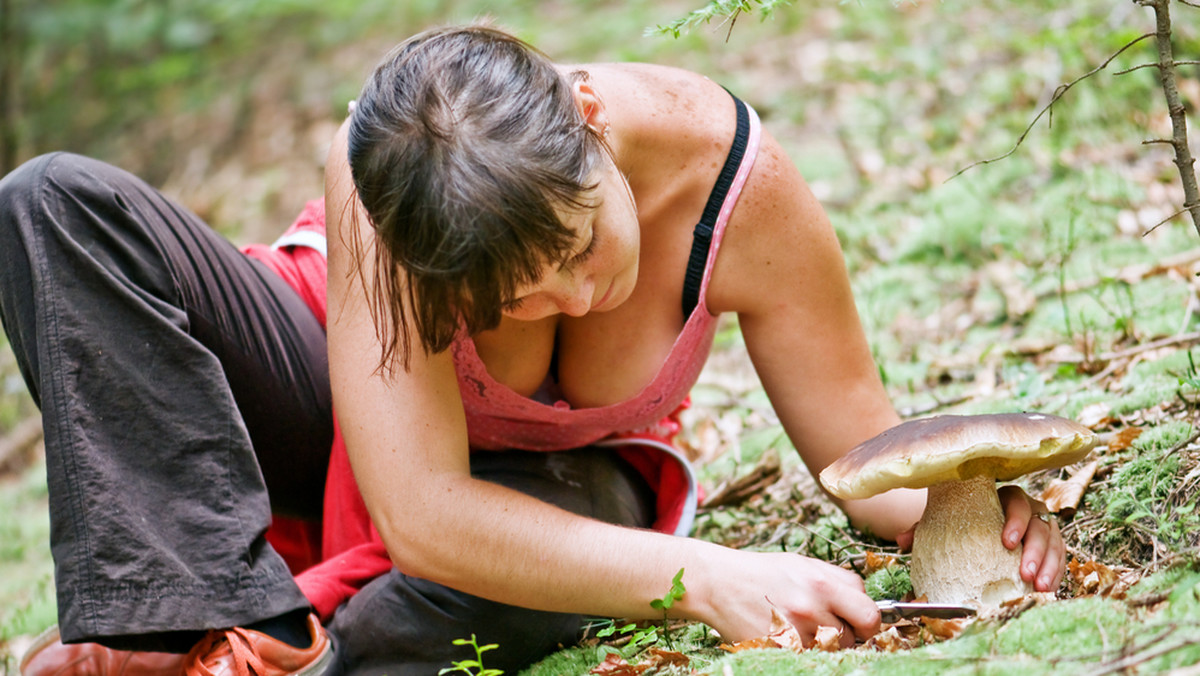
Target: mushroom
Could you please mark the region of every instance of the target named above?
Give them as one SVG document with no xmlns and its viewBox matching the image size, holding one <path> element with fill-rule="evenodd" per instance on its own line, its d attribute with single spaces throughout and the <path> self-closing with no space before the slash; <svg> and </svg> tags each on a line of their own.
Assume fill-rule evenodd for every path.
<svg viewBox="0 0 1200 676">
<path fill-rule="evenodd" d="M 956 604 L 969 603 L 988 609 L 1032 591 L 1019 575 L 1021 548 L 1009 551 L 1000 540 L 1005 517 L 997 495 L 996 480 L 1008 481 L 1030 472 L 1070 465 L 1086 456 L 1096 442 L 1096 436 L 1084 426 L 1062 417 L 1033 413 L 1008 413 L 968 416 L 947 415 L 909 421 L 896 426 L 859 445 L 819 474 L 822 483 L 833 495 L 843 499 L 862 499 L 896 488 L 929 488 L 926 509 L 915 529 L 910 570 L 914 593 L 934 603 Z"/>
</svg>

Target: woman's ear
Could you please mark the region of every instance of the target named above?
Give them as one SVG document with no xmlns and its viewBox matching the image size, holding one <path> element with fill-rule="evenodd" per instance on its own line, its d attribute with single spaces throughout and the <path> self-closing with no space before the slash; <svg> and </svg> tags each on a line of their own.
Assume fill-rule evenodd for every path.
<svg viewBox="0 0 1200 676">
<path fill-rule="evenodd" d="M 585 123 L 601 136 L 607 136 L 610 123 L 604 104 L 590 83 L 584 78 L 573 82 L 572 89 L 576 108 Z"/>
</svg>

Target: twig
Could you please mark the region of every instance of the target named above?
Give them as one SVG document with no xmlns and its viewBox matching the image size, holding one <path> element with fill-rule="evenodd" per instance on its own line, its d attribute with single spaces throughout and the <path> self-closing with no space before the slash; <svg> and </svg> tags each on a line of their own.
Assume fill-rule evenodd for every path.
<svg viewBox="0 0 1200 676">
<path fill-rule="evenodd" d="M 1197 431 L 1184 441 L 1178 443 L 1164 453 L 1162 457 L 1165 458 L 1185 448 L 1200 439 L 1200 428 L 1197 428 Z"/>
<path fill-rule="evenodd" d="M 1088 357 L 1076 356 L 1052 359 L 1057 363 L 1063 363 L 1106 362 L 1126 358 L 1159 348 L 1190 344 L 1200 342 L 1200 331 L 1163 338 L 1139 345 L 1120 351 L 1104 353 Z"/>
<path fill-rule="evenodd" d="M 1118 271 L 1114 274 L 1086 280 L 1073 282 L 1060 282 L 1060 288 L 1049 290 L 1038 294 L 1037 299 L 1041 300 L 1055 295 L 1076 293 L 1112 281 L 1118 281 L 1130 284 L 1152 276 L 1163 274 L 1173 269 L 1187 267 L 1200 261 L 1200 248 L 1196 248 L 1165 258 L 1151 265 L 1140 264 L 1128 266 Z M 1172 218 L 1180 212 L 1178 212 L 1169 218 Z"/>
<path fill-rule="evenodd" d="M 1137 4 L 1152 7 L 1156 18 L 1156 41 L 1159 56 L 1158 63 L 1159 77 L 1172 123 L 1173 133 L 1172 145 L 1175 151 L 1175 163 L 1180 175 L 1185 195 L 1184 207 L 1190 212 L 1196 232 L 1200 235 L 1200 189 L 1197 185 L 1194 169 L 1194 160 L 1189 148 L 1187 134 L 1186 111 L 1180 97 L 1176 81 L 1173 51 L 1171 43 L 1172 29 L 1170 15 L 1170 0 L 1134 0 Z"/>
<path fill-rule="evenodd" d="M 1177 210 L 1160 221 L 1150 228 L 1142 235 L 1143 237 L 1147 236 L 1161 226 L 1187 211 L 1189 211 L 1188 206 Z M 1148 141 L 1143 143 L 1149 143 Z"/>
<path fill-rule="evenodd" d="M 956 405 L 967 401 L 972 398 L 968 395 L 961 395 L 945 400 L 941 400 L 933 395 L 934 403 L 912 407 L 899 411 L 900 417 L 906 419 L 930 413 L 940 409 Z"/>
<path fill-rule="evenodd" d="M 1159 63 L 1145 63 L 1130 68 L 1115 72 L 1114 75 L 1123 75 L 1138 70 L 1146 68 L 1155 68 L 1159 67 Z M 1186 65 L 1200 65 L 1200 61 L 1192 60 L 1178 60 L 1173 62 L 1173 66 Z"/>
<path fill-rule="evenodd" d="M 1013 154 L 1023 142 L 1036 124 L 1069 89 L 1083 80 L 1096 74 L 1105 68 L 1122 53 L 1139 42 L 1147 38 L 1154 37 L 1157 33 L 1146 33 L 1132 40 L 1107 58 L 1102 64 L 1085 74 L 1068 83 L 1060 85 L 1055 91 L 1051 99 L 1037 114 L 1021 134 L 1011 149 L 1001 155 L 975 162 L 961 169 L 946 180 L 948 181 L 977 166 L 992 163 L 1006 158 Z"/>
<path fill-rule="evenodd" d="M 1090 673 L 1089 676 L 1104 676 L 1109 674 L 1128 670 L 1132 666 L 1139 665 L 1166 654 L 1200 643 L 1200 639 L 1191 639 L 1177 642 L 1157 649 L 1138 652 L 1108 663 L 1102 668 Z M 1154 640 L 1160 640 L 1172 631 L 1169 631 Z"/>
</svg>

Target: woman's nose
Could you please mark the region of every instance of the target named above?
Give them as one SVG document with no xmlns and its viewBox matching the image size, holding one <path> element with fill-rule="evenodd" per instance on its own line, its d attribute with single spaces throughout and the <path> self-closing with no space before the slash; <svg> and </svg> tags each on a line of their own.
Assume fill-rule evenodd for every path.
<svg viewBox="0 0 1200 676">
<path fill-rule="evenodd" d="M 594 287 L 594 283 L 589 279 L 582 279 L 570 278 L 561 286 L 555 300 L 560 312 L 572 316 L 582 316 L 590 312 Z"/>
</svg>

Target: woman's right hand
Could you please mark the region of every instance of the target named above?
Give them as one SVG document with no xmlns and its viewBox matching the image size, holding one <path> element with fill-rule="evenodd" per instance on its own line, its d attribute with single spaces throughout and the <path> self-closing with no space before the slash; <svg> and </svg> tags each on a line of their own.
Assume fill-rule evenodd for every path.
<svg viewBox="0 0 1200 676">
<path fill-rule="evenodd" d="M 793 625 L 806 645 L 812 643 L 819 627 L 830 626 L 839 629 L 841 647 L 850 647 L 858 640 L 866 640 L 878 632 L 880 627 L 880 613 L 875 603 L 866 595 L 863 580 L 856 574 L 826 562 L 794 554 L 732 552 L 727 575 L 719 575 L 707 604 L 711 605 L 713 616 L 706 620 L 729 643 L 766 636 L 771 630 L 772 608 Z"/>
</svg>

